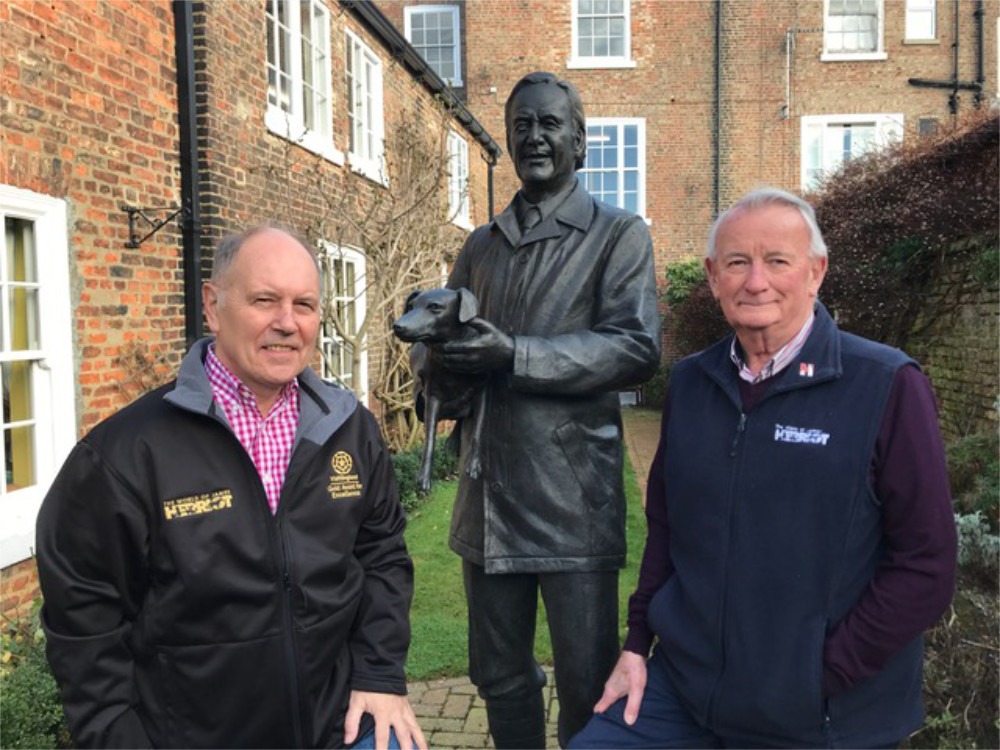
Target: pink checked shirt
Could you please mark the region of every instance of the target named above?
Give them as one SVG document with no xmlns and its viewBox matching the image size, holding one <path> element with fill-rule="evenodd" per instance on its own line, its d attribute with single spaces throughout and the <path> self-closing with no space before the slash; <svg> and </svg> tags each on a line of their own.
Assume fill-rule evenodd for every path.
<svg viewBox="0 0 1000 750">
<path fill-rule="evenodd" d="M 216 356 L 214 343 L 209 346 L 205 361 L 205 368 L 216 402 L 221 405 L 235 434 L 253 461 L 263 484 L 272 515 L 276 512 L 290 459 L 299 420 L 299 397 L 297 380 L 290 381 L 282 390 L 266 416 L 261 415 L 255 396 Z"/>
</svg>

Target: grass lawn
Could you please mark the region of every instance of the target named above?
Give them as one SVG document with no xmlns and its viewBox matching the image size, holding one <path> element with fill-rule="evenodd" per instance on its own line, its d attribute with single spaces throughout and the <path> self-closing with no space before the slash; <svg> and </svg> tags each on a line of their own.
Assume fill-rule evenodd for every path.
<svg viewBox="0 0 1000 750">
<path fill-rule="evenodd" d="M 415 592 L 411 613 L 412 639 L 407 667 L 409 681 L 467 674 L 467 618 L 460 559 L 447 545 L 457 481 L 435 483 L 431 496 L 410 518 L 406 535 L 407 543 L 415 564 Z M 627 519 L 628 559 L 620 579 L 620 628 L 624 639 L 627 600 L 635 586 L 645 535 L 645 522 L 640 493 L 632 468 L 627 459 L 624 475 L 628 513 Z M 551 664 L 551 650 L 543 607 L 540 600 L 538 629 L 536 635 L 536 658 L 542 663 Z"/>
</svg>

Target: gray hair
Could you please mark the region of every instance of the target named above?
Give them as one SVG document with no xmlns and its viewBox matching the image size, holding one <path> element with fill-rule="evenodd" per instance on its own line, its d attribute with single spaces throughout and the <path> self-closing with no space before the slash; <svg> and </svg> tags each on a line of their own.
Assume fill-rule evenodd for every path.
<svg viewBox="0 0 1000 750">
<path fill-rule="evenodd" d="M 716 251 L 716 240 L 719 227 L 739 209 L 750 210 L 772 205 L 792 207 L 799 212 L 806 224 L 810 235 L 810 253 L 815 257 L 828 257 L 828 249 L 817 222 L 813 207 L 803 199 L 789 192 L 774 187 L 760 187 L 746 194 L 716 218 L 710 230 L 706 246 L 706 257 L 714 259 Z"/>
<path fill-rule="evenodd" d="M 567 80 L 558 78 L 555 74 L 547 72 L 533 72 L 522 77 L 514 86 L 505 103 L 505 126 L 508 136 L 508 150 L 510 150 L 509 144 L 511 112 L 514 99 L 519 92 L 528 86 L 549 84 L 557 86 L 565 94 L 570 105 L 573 126 L 575 130 L 581 133 L 581 151 L 576 156 L 575 169 L 583 168 L 586 156 L 586 119 L 582 100 L 575 86 Z"/>
<path fill-rule="evenodd" d="M 320 271 L 317 252 L 314 246 L 294 230 L 288 227 L 275 223 L 264 223 L 240 232 L 228 234 L 218 243 L 214 251 L 210 281 L 218 285 L 231 266 L 237 254 L 244 244 L 253 237 L 264 232 L 274 230 L 282 232 L 293 238 L 309 253 L 318 272 Z"/>
</svg>

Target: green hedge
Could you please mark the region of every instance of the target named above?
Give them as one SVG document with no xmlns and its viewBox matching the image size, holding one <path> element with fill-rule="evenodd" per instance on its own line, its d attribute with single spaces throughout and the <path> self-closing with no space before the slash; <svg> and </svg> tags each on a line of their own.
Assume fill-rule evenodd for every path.
<svg viewBox="0 0 1000 750">
<path fill-rule="evenodd" d="M 37 611 L 22 621 L 14 621 L 7 624 L 3 633 L 3 663 L 0 672 L 0 748 L 67 748 L 72 746 L 66 725 L 57 686 L 51 674 L 45 655 L 44 634 L 39 625 Z"/>
</svg>

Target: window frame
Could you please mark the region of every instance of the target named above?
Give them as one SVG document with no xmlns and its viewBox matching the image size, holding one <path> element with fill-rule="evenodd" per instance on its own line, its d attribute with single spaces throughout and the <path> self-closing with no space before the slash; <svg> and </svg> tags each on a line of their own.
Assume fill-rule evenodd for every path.
<svg viewBox="0 0 1000 750">
<path fill-rule="evenodd" d="M 647 198 L 646 189 L 647 171 L 646 148 L 646 118 L 616 117 L 588 117 L 586 121 L 587 143 L 587 160 L 592 157 L 594 150 L 591 146 L 591 127 L 614 127 L 618 130 L 617 165 L 614 169 L 619 178 L 617 194 L 622 198 L 624 194 L 626 172 L 634 170 L 637 174 L 637 209 L 635 213 L 643 218 L 649 223 L 647 216 Z M 637 127 L 637 165 L 633 168 L 626 167 L 624 159 L 625 139 L 625 131 L 627 127 Z M 613 171 L 606 168 L 588 168 L 586 161 L 584 165 L 577 173 L 578 178 L 586 188 L 587 184 L 586 175 Z M 599 196 L 588 188 L 595 199 L 602 200 Z M 608 204 L 625 208 L 623 203 Z"/>
<path fill-rule="evenodd" d="M 820 127 L 824 137 L 830 126 L 859 125 L 871 122 L 875 129 L 874 140 L 875 148 L 882 148 L 904 137 L 904 115 L 900 113 L 858 113 L 856 114 L 840 114 L 805 116 L 801 117 L 800 140 L 800 189 L 804 192 L 814 190 L 817 185 L 811 185 L 809 174 L 811 168 L 807 161 L 810 128 Z M 823 141 L 821 136 L 820 148 L 821 152 L 821 162 L 819 166 L 825 174 L 838 169 L 843 162 L 839 161 L 834 164 L 828 164 L 822 159 L 823 149 Z"/>
<path fill-rule="evenodd" d="M 828 51 L 828 30 L 830 18 L 830 6 L 831 0 L 823 0 L 824 4 L 823 29 L 823 49 L 820 60 L 833 62 L 842 61 L 871 61 L 886 60 L 888 56 L 885 47 L 885 0 L 875 0 L 877 13 L 876 47 L 874 51 L 847 52 L 843 51 Z"/>
<path fill-rule="evenodd" d="M 452 62 L 456 75 L 452 77 L 443 76 L 429 61 L 428 63 L 444 82 L 454 88 L 464 87 L 461 62 L 462 56 L 462 42 L 460 32 L 460 8 L 456 5 L 407 5 L 404 10 L 404 34 L 406 38 L 423 57 L 423 53 L 413 41 L 412 36 L 412 17 L 416 15 L 429 15 L 433 13 L 446 13 L 451 14 L 454 43 L 452 47 Z"/>
<path fill-rule="evenodd" d="M 471 212 L 471 204 L 469 190 L 469 147 L 467 142 L 456 130 L 450 129 L 447 140 L 449 173 L 448 180 L 449 214 L 451 222 L 464 229 L 472 229 Z"/>
<path fill-rule="evenodd" d="M 566 65 L 568 69 L 607 69 L 636 68 L 636 63 L 632 58 L 631 9 L 631 0 L 622 0 L 623 4 L 624 31 L 623 44 L 624 54 L 619 56 L 587 56 L 581 54 L 579 33 L 580 21 L 580 4 L 583 0 L 571 0 L 571 55 Z"/>
<path fill-rule="evenodd" d="M 285 72 L 279 66 L 280 53 L 271 46 L 280 44 L 282 24 L 277 15 L 278 0 L 267 0 L 265 19 L 268 28 L 266 53 L 267 103 L 265 115 L 265 125 L 269 131 L 339 165 L 344 165 L 344 154 L 335 147 L 333 128 L 332 58 L 330 11 L 321 0 L 283 0 L 288 3 L 289 13 L 288 35 L 290 39 L 287 59 L 292 70 Z M 312 107 L 317 110 L 312 125 L 306 121 L 304 96 L 306 84 L 302 51 L 304 37 L 301 26 L 301 7 L 308 4 L 311 18 L 320 18 L 313 25 L 309 46 L 321 52 L 312 62 L 312 80 L 319 81 Z M 272 102 L 271 68 L 275 69 L 275 80 L 288 79 L 290 90 L 289 96 L 291 111 L 286 111 L 280 104 Z M 275 93 L 276 98 L 280 99 L 280 93 Z"/>
<path fill-rule="evenodd" d="M 329 307 L 340 301 L 355 305 L 354 318 L 357 327 L 363 325 L 367 309 L 366 281 L 367 261 L 366 255 L 360 250 L 349 246 L 341 246 L 323 240 L 319 245 L 324 255 L 323 302 L 319 343 L 321 355 L 321 376 L 351 390 L 362 403 L 366 403 L 368 391 L 369 367 L 368 351 L 364 341 L 360 347 L 360 382 L 356 384 L 346 382 L 343 377 L 343 373 L 334 372 L 328 365 L 327 348 L 340 340 L 333 326 L 328 320 Z M 355 293 L 353 298 L 336 296 L 333 282 L 334 262 L 349 263 L 355 267 L 354 279 Z"/>
<path fill-rule="evenodd" d="M 7 493 L 5 483 L 0 488 L 0 568 L 31 558 L 35 546 L 34 531 L 37 514 L 45 494 L 76 442 L 77 420 L 70 279 L 70 257 L 67 208 L 64 200 L 0 184 L 0 218 L 16 218 L 33 223 L 38 283 L 38 323 L 39 349 L 0 354 L 4 361 L 31 361 L 32 413 L 36 427 L 33 444 L 33 484 Z"/>
<path fill-rule="evenodd" d="M 382 60 L 369 45 L 351 30 L 347 28 L 345 50 L 345 74 L 347 89 L 347 110 L 349 124 L 347 158 L 350 168 L 375 182 L 386 186 L 390 183 L 386 172 L 385 151 L 384 93 Z M 359 122 L 358 116 L 357 91 L 360 87 L 363 97 L 370 100 L 370 110 L 360 122 L 365 137 L 359 141 L 355 132 Z M 360 143 L 364 143 L 369 140 L 372 145 L 359 152 L 356 147 Z"/>
<path fill-rule="evenodd" d="M 919 42 L 938 42 L 937 17 L 937 5 L 936 0 L 905 0 L 904 40 L 910 43 Z M 912 30 L 917 21 L 910 21 L 917 15 L 929 17 L 931 35 L 916 35 Z"/>
</svg>

